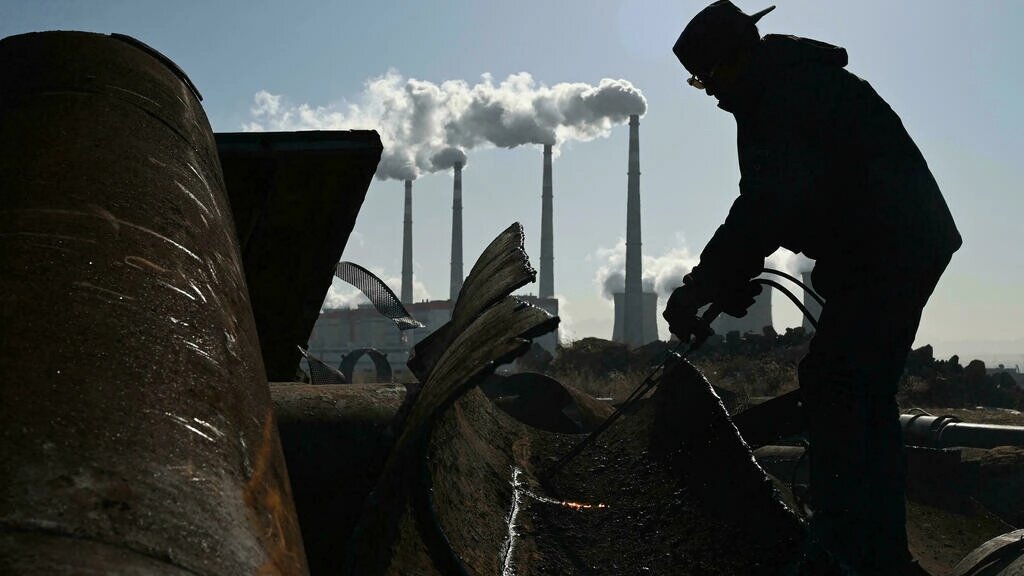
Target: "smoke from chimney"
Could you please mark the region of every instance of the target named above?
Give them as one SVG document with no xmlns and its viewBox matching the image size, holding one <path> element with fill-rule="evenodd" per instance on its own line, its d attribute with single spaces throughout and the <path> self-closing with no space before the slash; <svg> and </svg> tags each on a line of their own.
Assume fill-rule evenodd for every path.
<svg viewBox="0 0 1024 576">
<path fill-rule="evenodd" d="M 553 275 L 553 196 L 552 173 L 552 145 L 546 143 L 543 148 L 542 202 L 541 254 L 540 263 L 539 298 L 554 298 Z"/>
<path fill-rule="evenodd" d="M 496 84 L 491 75 L 485 73 L 476 85 L 460 80 L 445 81 L 440 84 L 403 77 L 394 70 L 369 80 L 356 103 L 345 102 L 324 106 L 287 104 L 282 97 L 262 90 L 256 93 L 251 111 L 252 121 L 242 124 L 245 131 L 280 130 L 377 129 L 385 148 L 376 173 L 379 179 L 414 180 L 424 173 L 448 169 L 455 161 L 434 163 L 435 157 L 446 149 L 459 147 L 463 150 L 492 146 L 509 148 L 525 144 L 555 144 L 571 141 L 584 141 L 607 136 L 614 125 L 621 124 L 631 115 L 645 114 L 647 103 L 641 92 L 626 80 L 602 79 L 596 86 L 584 83 L 538 84 L 529 73 L 513 74 Z"/>
<path fill-rule="evenodd" d="M 413 248 L 412 227 L 412 180 L 405 180 L 404 222 L 403 237 L 403 252 L 400 301 L 404 304 L 409 304 L 413 303 L 413 258 L 412 252 Z"/>
</svg>

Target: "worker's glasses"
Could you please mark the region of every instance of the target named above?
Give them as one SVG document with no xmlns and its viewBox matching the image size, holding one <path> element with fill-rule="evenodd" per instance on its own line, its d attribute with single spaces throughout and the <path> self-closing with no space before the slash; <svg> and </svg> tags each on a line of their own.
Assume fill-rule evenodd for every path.
<svg viewBox="0 0 1024 576">
<path fill-rule="evenodd" d="M 687 79 L 687 83 L 694 88 L 701 90 L 706 90 L 708 83 L 712 81 L 714 76 L 718 69 L 721 62 L 717 62 L 714 66 L 712 66 L 706 77 L 702 79 L 695 74 L 691 75 L 691 77 Z"/>
</svg>

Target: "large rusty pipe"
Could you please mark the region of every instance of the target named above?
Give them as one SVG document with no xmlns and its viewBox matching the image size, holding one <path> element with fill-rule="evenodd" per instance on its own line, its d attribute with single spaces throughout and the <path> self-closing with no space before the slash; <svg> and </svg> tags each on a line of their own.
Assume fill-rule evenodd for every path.
<svg viewBox="0 0 1024 576">
<path fill-rule="evenodd" d="M 156 574 L 305 574 L 305 561 L 229 207 L 210 125 L 189 82 L 167 59 L 131 40 L 72 31 L 17 35 L 0 41 L 0 374 L 0 573 L 39 574 L 151 573 Z"/>
</svg>

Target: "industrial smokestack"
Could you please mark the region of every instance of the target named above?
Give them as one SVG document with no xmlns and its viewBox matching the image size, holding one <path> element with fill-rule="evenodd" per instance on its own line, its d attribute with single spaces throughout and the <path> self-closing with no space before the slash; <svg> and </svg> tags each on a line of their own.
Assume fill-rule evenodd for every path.
<svg viewBox="0 0 1024 576">
<path fill-rule="evenodd" d="M 624 306 L 624 340 L 629 345 L 638 346 L 643 344 L 643 306 L 641 228 L 639 169 L 639 116 L 634 114 L 629 116 L 629 134 L 627 202 L 626 257 Z"/>
<path fill-rule="evenodd" d="M 545 144 L 543 148 L 542 206 L 541 255 L 540 261 L 539 298 L 554 298 L 553 283 L 553 197 L 552 174 L 552 148 L 551 144 Z"/>
<path fill-rule="evenodd" d="M 454 173 L 453 200 L 452 238 L 451 255 L 450 299 L 453 303 L 457 299 L 463 283 L 462 230 L 462 162 L 456 162 L 453 166 Z"/>
<path fill-rule="evenodd" d="M 412 286 L 412 279 L 413 275 L 412 266 L 412 180 L 405 180 L 405 198 L 404 221 L 403 244 L 403 256 L 401 290 L 401 301 L 404 305 L 413 303 Z"/>
</svg>

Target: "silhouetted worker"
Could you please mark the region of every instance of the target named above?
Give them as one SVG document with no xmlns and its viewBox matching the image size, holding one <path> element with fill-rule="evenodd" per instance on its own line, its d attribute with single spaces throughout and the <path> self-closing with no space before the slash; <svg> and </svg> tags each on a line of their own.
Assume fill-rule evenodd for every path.
<svg viewBox="0 0 1024 576">
<path fill-rule="evenodd" d="M 691 75 L 689 84 L 719 99 L 718 106 L 736 116 L 741 192 L 726 218 L 702 252 L 700 262 L 673 293 L 664 313 L 672 332 L 685 341 L 692 335 L 697 309 L 713 301 L 734 315 L 743 315 L 760 288 L 749 281 L 760 273 L 766 257 L 782 246 L 816 260 L 812 283 L 826 300 L 810 350 L 798 367 L 810 446 L 811 518 L 800 571 L 816 574 L 815 564 L 837 562 L 862 574 L 918 573 L 907 549 L 904 501 L 904 461 L 895 392 L 924 307 L 945 267 L 962 242 L 943 197 L 923 157 L 894 112 L 867 83 L 844 69 L 848 56 L 843 48 L 808 39 L 778 35 L 759 36 L 755 22 L 774 7 L 749 16 L 725 0 L 704 8 L 686 27 L 672 50 Z"/>
</svg>

